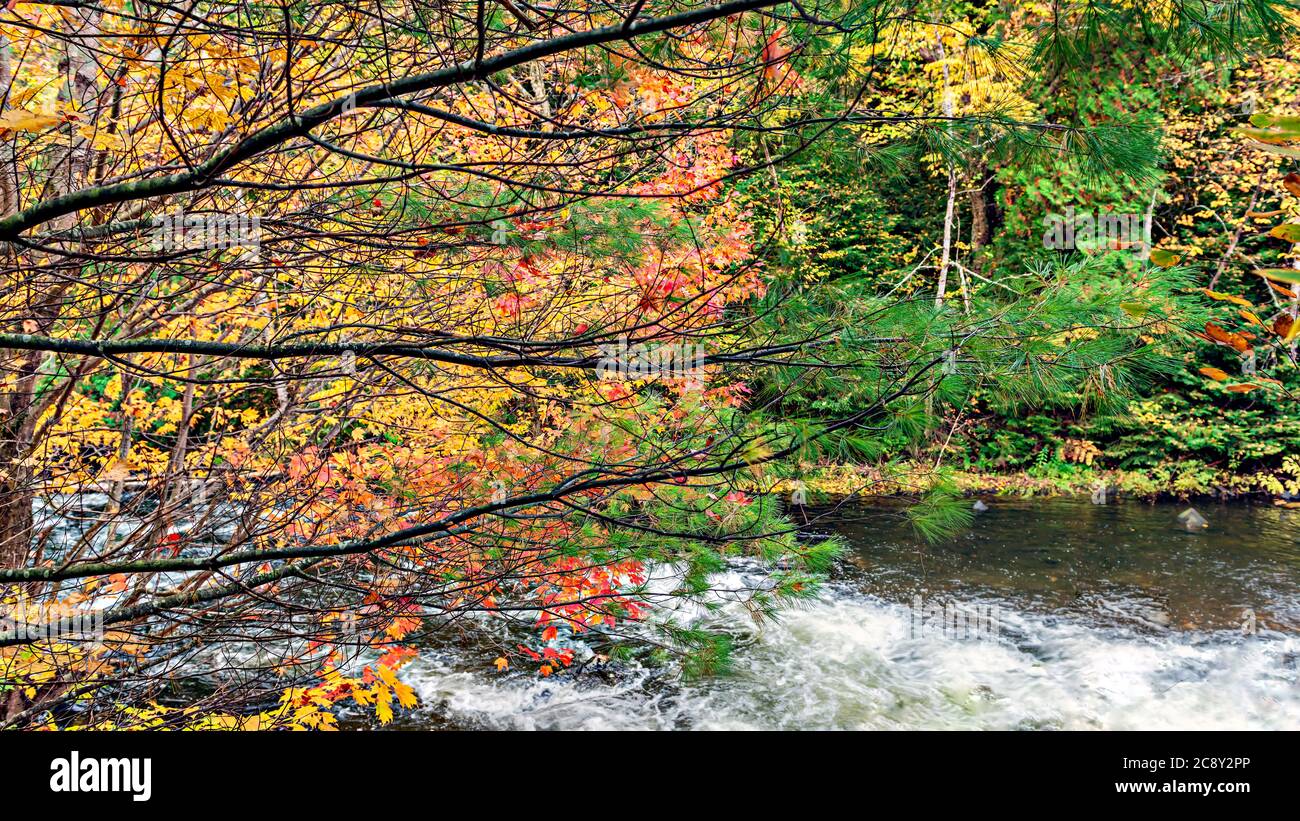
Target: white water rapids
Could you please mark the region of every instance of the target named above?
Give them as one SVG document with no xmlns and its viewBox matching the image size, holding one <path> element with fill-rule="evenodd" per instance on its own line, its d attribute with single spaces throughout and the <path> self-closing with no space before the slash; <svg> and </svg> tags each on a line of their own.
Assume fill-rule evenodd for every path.
<svg viewBox="0 0 1300 821">
<path fill-rule="evenodd" d="M 633 674 L 613 684 L 524 673 L 497 676 L 464 669 L 454 656 L 428 656 L 405 672 L 426 707 L 458 727 L 508 729 L 1300 729 L 1300 642 L 1293 633 L 1161 632 L 1002 611 L 995 635 L 975 638 L 935 629 L 915 631 L 912 609 L 845 589 L 835 589 L 812 604 L 785 612 L 779 621 L 757 628 L 740 612 L 722 614 L 734 630 L 749 630 L 752 640 L 738 642 L 730 676 L 654 687 L 646 674 Z"/>
</svg>

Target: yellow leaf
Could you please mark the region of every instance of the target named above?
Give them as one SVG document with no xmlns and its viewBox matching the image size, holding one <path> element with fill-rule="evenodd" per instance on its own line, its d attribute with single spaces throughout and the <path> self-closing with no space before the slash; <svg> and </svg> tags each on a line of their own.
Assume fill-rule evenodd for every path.
<svg viewBox="0 0 1300 821">
<path fill-rule="evenodd" d="M 1241 297 L 1235 295 L 1214 291 L 1207 288 L 1200 288 L 1201 291 L 1213 299 L 1220 301 L 1228 301 L 1241 306 L 1250 308 L 1254 307 L 1251 302 Z"/>
<path fill-rule="evenodd" d="M 387 724 L 391 722 L 393 718 L 393 712 L 391 704 L 392 698 L 392 691 L 382 685 L 377 685 L 374 689 L 376 692 L 376 701 L 375 706 L 376 714 L 381 724 Z"/>
<path fill-rule="evenodd" d="M 21 109 L 9 109 L 0 114 L 0 131 L 25 131 L 32 132 L 39 131 L 59 123 L 59 118 L 48 114 L 34 114 Z"/>
<path fill-rule="evenodd" d="M 1162 268 L 1169 268 L 1180 262 L 1181 256 L 1165 249 L 1161 249 L 1157 248 L 1152 250 L 1150 254 L 1150 259 L 1152 263 Z"/>
<path fill-rule="evenodd" d="M 413 688 L 403 682 L 397 681 L 394 687 L 394 691 L 397 695 L 398 700 L 401 706 L 410 709 L 418 705 L 418 699 L 414 692 Z"/>
<path fill-rule="evenodd" d="M 1292 223 L 1285 223 L 1274 227 L 1267 232 L 1267 235 L 1276 238 L 1292 243 L 1300 242 L 1300 224 Z"/>
</svg>

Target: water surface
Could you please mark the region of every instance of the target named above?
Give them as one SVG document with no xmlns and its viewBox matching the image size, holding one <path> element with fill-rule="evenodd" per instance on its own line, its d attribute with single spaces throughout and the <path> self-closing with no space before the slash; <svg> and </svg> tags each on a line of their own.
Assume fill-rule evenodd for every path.
<svg viewBox="0 0 1300 821">
<path fill-rule="evenodd" d="M 496 674 L 471 651 L 449 647 L 431 652 L 406 671 L 424 704 L 409 723 L 435 727 L 575 729 L 1093 729 L 1244 728 L 1300 729 L 1300 513 L 1264 506 L 1201 506 L 1211 527 L 1191 534 L 1178 526 L 1177 513 L 1187 506 L 991 499 L 970 530 L 945 544 L 925 545 L 895 510 L 860 508 L 806 510 L 806 538 L 837 532 L 853 549 L 823 596 L 759 626 L 738 606 L 684 615 L 734 635 L 738 642 L 732 675 L 696 682 L 667 681 L 662 673 L 633 666 L 612 677 L 585 673 L 540 679 L 533 673 Z M 718 580 L 724 586 L 757 581 L 760 569 L 738 562 Z M 957 610 L 971 616 L 958 627 L 933 616 Z"/>
</svg>

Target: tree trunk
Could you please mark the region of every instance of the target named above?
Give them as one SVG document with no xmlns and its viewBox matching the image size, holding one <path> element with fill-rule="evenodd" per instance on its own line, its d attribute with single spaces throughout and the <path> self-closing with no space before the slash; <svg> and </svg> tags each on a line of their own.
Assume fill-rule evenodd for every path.
<svg viewBox="0 0 1300 821">
<path fill-rule="evenodd" d="M 947 195 L 943 234 L 943 243 L 936 290 L 935 309 L 941 309 L 946 295 L 948 273 L 952 255 L 952 240 L 957 192 L 957 172 L 953 164 L 949 162 L 947 172 Z M 950 74 L 946 59 L 946 54 L 941 35 L 936 35 L 936 42 L 939 59 L 944 61 L 943 69 L 942 109 L 944 117 L 948 119 L 948 130 L 952 128 L 951 120 L 954 115 L 954 106 L 950 86 Z"/>
<path fill-rule="evenodd" d="M 969 190 L 969 198 L 971 213 L 971 251 L 968 267 L 977 272 L 981 270 L 981 251 L 989 242 L 992 228 L 989 216 L 989 200 L 987 187 L 992 184 L 993 177 L 988 171 L 986 163 L 981 159 L 973 163 L 969 175 L 972 184 Z"/>
<path fill-rule="evenodd" d="M 950 167 L 948 174 L 947 201 L 944 224 L 942 252 L 941 257 L 935 303 L 936 309 L 942 308 L 946 293 L 947 281 L 951 258 L 955 202 L 957 193 L 957 176 L 955 170 Z"/>
</svg>

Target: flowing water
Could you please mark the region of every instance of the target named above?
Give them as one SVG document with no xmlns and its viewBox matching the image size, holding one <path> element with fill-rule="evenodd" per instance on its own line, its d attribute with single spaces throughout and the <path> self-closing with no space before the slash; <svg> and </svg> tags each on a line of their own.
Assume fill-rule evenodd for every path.
<svg viewBox="0 0 1300 821">
<path fill-rule="evenodd" d="M 849 558 L 820 599 L 784 612 L 779 620 L 757 625 L 740 606 L 696 614 L 696 619 L 737 637 L 731 675 L 693 682 L 666 680 L 662 672 L 633 666 L 614 676 L 568 673 L 543 679 L 531 672 L 497 673 L 475 652 L 448 647 L 430 652 L 404 672 L 423 703 L 407 726 L 466 728 L 617 729 L 1023 729 L 1300 728 L 1300 513 L 1264 506 L 1204 506 L 1209 528 L 1192 533 L 1178 527 L 1177 515 L 1184 506 L 994 499 L 966 534 L 941 545 L 923 545 L 895 511 L 863 508 L 807 511 L 806 538 L 838 533 L 851 547 Z M 738 563 L 718 581 L 724 586 L 758 578 L 757 569 Z"/>
</svg>

